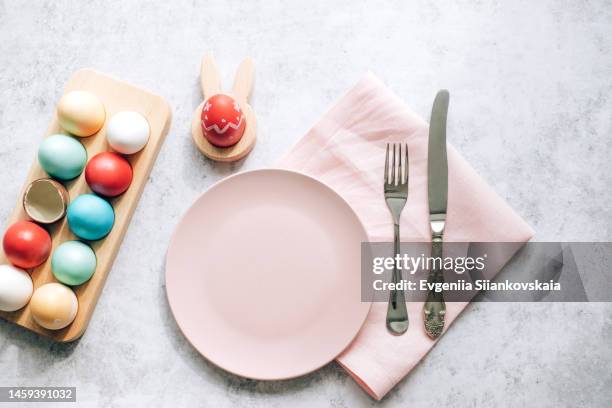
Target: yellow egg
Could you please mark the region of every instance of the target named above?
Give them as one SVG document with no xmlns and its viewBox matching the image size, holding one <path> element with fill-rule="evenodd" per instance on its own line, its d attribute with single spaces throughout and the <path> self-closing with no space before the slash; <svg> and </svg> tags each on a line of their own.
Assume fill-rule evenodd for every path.
<svg viewBox="0 0 612 408">
<path fill-rule="evenodd" d="M 33 319 L 41 326 L 47 329 L 54 330 L 59 330 L 69 325 L 75 319 L 78 308 L 78 301 L 73 291 L 69 288 L 59 283 L 48 283 L 37 288 L 29 301 L 30 309 Z"/>
<path fill-rule="evenodd" d="M 102 127 L 104 123 L 106 115 L 104 106 L 100 100 L 95 94 L 85 91 L 73 91 L 66 94 L 60 99 L 57 110 L 58 121 L 65 130 L 74 135 L 81 137 L 85 137 L 90 136 L 98 132 Z"/>
</svg>

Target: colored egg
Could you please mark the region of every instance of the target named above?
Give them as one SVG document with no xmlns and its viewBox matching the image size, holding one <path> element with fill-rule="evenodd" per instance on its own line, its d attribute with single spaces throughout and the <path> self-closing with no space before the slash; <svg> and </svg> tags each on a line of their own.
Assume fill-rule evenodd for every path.
<svg viewBox="0 0 612 408">
<path fill-rule="evenodd" d="M 111 205 L 105 200 L 93 194 L 84 194 L 79 196 L 68 206 L 67 215 L 68 224 L 71 231 L 77 236 L 82 239 L 93 241 L 98 240 L 106 236 L 112 229 L 114 222 L 114 211 Z"/>
<path fill-rule="evenodd" d="M 116 153 L 110 152 L 102 152 L 93 157 L 88 163 L 85 169 L 85 177 L 88 185 L 95 193 L 109 197 L 115 197 L 125 192 L 129 187 L 131 183 L 133 175 L 132 168 L 129 162 L 123 157 Z"/>
<path fill-rule="evenodd" d="M 46 261 L 50 254 L 52 245 L 50 235 L 46 230 L 34 223 L 29 221 L 18 221 L 10 226 L 6 231 L 3 238 L 3 247 L 5 254 L 10 262 L 17 267 L 24 269 L 29 269 L 38 266 Z"/>
<path fill-rule="evenodd" d="M 76 296 L 70 288 L 59 283 L 48 283 L 37 288 L 34 292 L 30 300 L 30 310 L 34 321 L 44 328 L 52 330 L 59 330 L 69 325 L 75 319 L 78 309 L 78 301 Z"/>
<path fill-rule="evenodd" d="M 204 104 L 201 115 L 201 124 L 204 137 L 212 144 L 219 147 L 228 147 L 237 143 L 241 138 L 245 130 L 246 122 L 244 115 L 237 101 L 229 95 L 221 94 L 216 94 L 209 98 Z"/>
<path fill-rule="evenodd" d="M 65 130 L 74 135 L 81 137 L 85 137 L 90 136 L 98 132 L 102 127 L 104 123 L 106 115 L 104 106 L 100 100 L 95 94 L 85 91 L 73 91 L 64 95 L 60 100 L 58 104 L 57 111 L 58 120 L 60 124 Z"/>
<path fill-rule="evenodd" d="M 38 223 L 49 224 L 55 222 L 64 217 L 69 200 L 69 195 L 65 187 L 60 183 L 51 179 L 46 178 L 33 181 L 27 188 L 24 194 L 23 201 L 23 205 L 24 209 L 30 218 Z"/>
<path fill-rule="evenodd" d="M 95 271 L 97 262 L 95 253 L 89 245 L 79 241 L 67 241 L 58 246 L 54 251 L 51 260 L 52 272 L 56 279 L 62 283 L 71 286 L 79 285 L 89 280 Z"/>
<path fill-rule="evenodd" d="M 26 272 L 11 265 L 0 265 L 0 311 L 11 312 L 18 310 L 24 307 L 29 301 L 33 291 L 33 284 L 30 275 Z"/>
<path fill-rule="evenodd" d="M 116 114 L 109 120 L 106 131 L 108 143 L 116 151 L 123 154 L 133 154 L 144 148 L 148 141 L 150 134 L 150 127 L 146 118 L 140 113 L 133 111 L 123 111 Z"/>
<path fill-rule="evenodd" d="M 87 160 L 87 152 L 81 143 L 72 137 L 66 135 L 56 134 L 44 139 L 39 148 L 38 155 L 39 162 L 41 166 L 51 177 L 62 180 L 70 180 L 79 176 L 85 167 Z"/>
</svg>

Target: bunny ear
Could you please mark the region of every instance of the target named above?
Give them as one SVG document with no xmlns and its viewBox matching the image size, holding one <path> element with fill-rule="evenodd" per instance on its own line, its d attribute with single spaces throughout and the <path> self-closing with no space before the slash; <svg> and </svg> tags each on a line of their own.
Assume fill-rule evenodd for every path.
<svg viewBox="0 0 612 408">
<path fill-rule="evenodd" d="M 211 96 L 220 92 L 221 85 L 219 71 L 214 60 L 211 52 L 207 52 L 203 59 L 201 67 L 201 86 L 205 99 L 209 98 Z"/>
<path fill-rule="evenodd" d="M 237 70 L 234 83 L 233 90 L 234 97 L 240 102 L 246 103 L 248 99 L 252 89 L 254 80 L 254 61 L 250 58 L 246 58 L 240 65 Z"/>
</svg>

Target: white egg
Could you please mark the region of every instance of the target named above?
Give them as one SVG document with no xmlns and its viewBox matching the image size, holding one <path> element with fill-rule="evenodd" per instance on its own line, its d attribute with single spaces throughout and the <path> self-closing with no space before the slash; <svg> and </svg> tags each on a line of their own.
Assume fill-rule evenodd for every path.
<svg viewBox="0 0 612 408">
<path fill-rule="evenodd" d="M 133 154 L 141 150 L 147 144 L 150 133 L 150 127 L 146 118 L 140 113 L 132 111 L 123 111 L 114 115 L 108 122 L 106 132 L 108 141 L 111 147 L 116 151 L 123 154 Z"/>
<path fill-rule="evenodd" d="M 30 299 L 33 291 L 33 284 L 29 274 L 23 270 L 10 265 L 0 265 L 0 311 L 12 312 L 20 309 L 26 305 Z"/>
</svg>

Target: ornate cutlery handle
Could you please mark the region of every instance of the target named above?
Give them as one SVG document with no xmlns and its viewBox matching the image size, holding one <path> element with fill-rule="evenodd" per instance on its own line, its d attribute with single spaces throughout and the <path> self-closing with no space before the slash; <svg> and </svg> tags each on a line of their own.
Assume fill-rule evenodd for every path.
<svg viewBox="0 0 612 408">
<path fill-rule="evenodd" d="M 444 328 L 445 322 L 445 311 L 446 311 L 443 292 L 437 292 L 434 290 L 430 290 L 427 297 L 424 307 L 424 322 L 425 330 L 429 337 L 435 339 L 440 336 Z M 428 282 L 433 283 L 444 283 L 444 278 L 442 264 L 442 252 L 443 242 L 441 237 L 434 237 L 432 240 L 432 247 L 431 256 L 434 260 L 434 267 L 430 273 L 428 278 Z M 440 259 L 439 265 L 435 260 Z"/>
<path fill-rule="evenodd" d="M 394 335 L 401 335 L 407 331 L 409 324 L 404 292 L 403 290 L 393 289 L 390 294 L 387 313 L 386 322 L 387 329 Z M 400 243 L 399 224 L 394 222 L 394 252 L 396 256 L 400 253 Z M 393 271 L 392 280 L 396 285 L 402 281 L 402 271 L 397 269 L 397 265 L 395 262 Z"/>
</svg>

